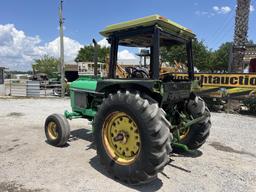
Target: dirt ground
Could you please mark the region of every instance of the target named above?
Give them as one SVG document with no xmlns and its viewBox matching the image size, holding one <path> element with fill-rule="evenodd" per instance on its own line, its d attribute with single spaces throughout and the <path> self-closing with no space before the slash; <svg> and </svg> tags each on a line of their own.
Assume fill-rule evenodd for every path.
<svg viewBox="0 0 256 192">
<path fill-rule="evenodd" d="M 70 110 L 69 99 L 0 99 L 0 191 L 16 192 L 14 191 L 29 192 L 46 191 L 57 192 L 73 191 L 71 192 L 98 191 L 150 191 L 178 191 L 182 192 L 191 191 L 227 191 L 256 192 L 256 170 L 255 166 L 256 158 L 256 118 L 247 116 L 236 115 L 220 113 L 212 113 L 212 125 L 211 134 L 206 144 L 199 150 L 193 153 L 184 155 L 179 155 L 175 154 L 171 157 L 174 161 L 164 169 L 164 174 L 159 174 L 158 179 L 151 183 L 143 186 L 128 186 L 112 179 L 100 164 L 98 160 L 94 146 L 92 143 L 93 139 L 92 135 L 85 120 L 73 120 L 70 122 L 72 131 L 71 132 L 72 136 L 67 146 L 62 148 L 57 148 L 49 145 L 45 141 L 43 126 L 45 118 L 52 113 L 63 113 L 64 109 Z"/>
</svg>

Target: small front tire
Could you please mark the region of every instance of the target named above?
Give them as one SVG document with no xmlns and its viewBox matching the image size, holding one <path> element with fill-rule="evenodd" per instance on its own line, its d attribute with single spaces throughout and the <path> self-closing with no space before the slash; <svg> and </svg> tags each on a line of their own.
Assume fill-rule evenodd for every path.
<svg viewBox="0 0 256 192">
<path fill-rule="evenodd" d="M 48 116 L 45 122 L 45 133 L 47 140 L 48 143 L 54 146 L 60 147 L 65 145 L 67 142 L 70 136 L 70 127 L 68 122 L 64 115 L 58 114 L 53 114 L 49 116 Z"/>
</svg>

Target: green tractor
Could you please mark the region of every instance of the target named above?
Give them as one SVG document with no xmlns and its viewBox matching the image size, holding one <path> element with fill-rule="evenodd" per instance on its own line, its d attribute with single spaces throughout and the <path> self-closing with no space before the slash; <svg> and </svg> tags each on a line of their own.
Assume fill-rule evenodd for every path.
<svg viewBox="0 0 256 192">
<path fill-rule="evenodd" d="M 192 58 L 192 42 L 195 36 L 190 30 L 159 15 L 155 15 L 109 26 L 100 33 L 107 38 L 111 46 L 110 51 L 110 58 L 107 77 L 99 77 L 96 67 L 92 76 L 82 76 L 71 84 L 70 89 L 72 112 L 65 111 L 64 115 L 54 114 L 47 118 L 45 124 L 45 132 L 48 143 L 54 146 L 64 146 L 70 137 L 70 129 L 67 119 L 83 118 L 93 121 L 92 129 L 98 154 L 100 161 L 111 175 L 123 182 L 131 184 L 137 184 L 146 183 L 156 178 L 158 173 L 170 162 L 169 154 L 181 150 L 195 150 L 202 146 L 209 135 L 211 125 L 210 118 L 210 113 L 203 100 L 195 95 L 193 88 L 197 82 L 194 79 L 194 74 Z M 142 70 L 132 70 L 133 74 L 124 79 L 116 76 L 118 46 L 143 47 L 150 49 L 150 57 L 149 72 Z M 160 47 L 174 45 L 177 44 L 186 44 L 187 58 L 188 80 L 177 80 L 171 73 L 160 78 Z"/>
</svg>

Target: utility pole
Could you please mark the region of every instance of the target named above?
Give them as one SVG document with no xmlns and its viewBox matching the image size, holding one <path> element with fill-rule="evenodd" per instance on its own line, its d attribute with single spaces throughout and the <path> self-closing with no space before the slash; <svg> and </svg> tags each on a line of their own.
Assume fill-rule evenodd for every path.
<svg viewBox="0 0 256 192">
<path fill-rule="evenodd" d="M 61 81 L 61 97 L 64 97 L 65 95 L 65 81 L 64 77 L 65 79 L 64 66 L 64 44 L 63 35 L 64 37 L 63 30 L 63 25 L 64 21 L 62 13 L 63 11 L 63 0 L 60 0 L 59 15 L 59 25 L 60 41 L 60 65 Z"/>
</svg>

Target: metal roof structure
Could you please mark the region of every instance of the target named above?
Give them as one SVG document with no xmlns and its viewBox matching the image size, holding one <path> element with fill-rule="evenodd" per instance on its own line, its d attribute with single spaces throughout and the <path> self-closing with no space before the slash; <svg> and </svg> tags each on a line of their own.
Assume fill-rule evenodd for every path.
<svg viewBox="0 0 256 192">
<path fill-rule="evenodd" d="M 181 25 L 162 16 L 158 15 L 151 15 L 153 16 L 149 16 L 137 19 L 124 22 L 107 26 L 104 30 L 100 32 L 100 34 L 106 37 L 108 37 L 114 33 L 116 32 L 123 31 L 128 31 L 132 29 L 143 27 L 153 26 L 155 25 L 159 26 L 162 30 L 167 32 L 175 36 L 185 39 L 190 39 L 195 38 L 195 34 L 189 29 Z"/>
</svg>

